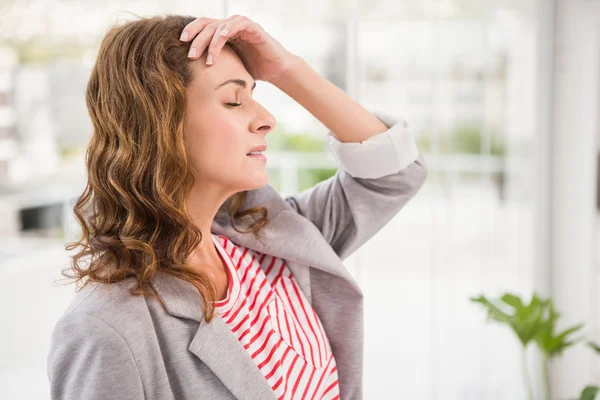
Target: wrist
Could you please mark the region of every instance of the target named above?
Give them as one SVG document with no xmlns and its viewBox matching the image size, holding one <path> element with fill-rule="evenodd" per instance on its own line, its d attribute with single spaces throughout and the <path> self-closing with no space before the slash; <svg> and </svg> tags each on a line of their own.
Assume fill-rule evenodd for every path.
<svg viewBox="0 0 600 400">
<path fill-rule="evenodd" d="M 276 87 L 281 88 L 283 84 L 293 78 L 294 74 L 305 65 L 305 60 L 301 57 L 290 53 L 290 54 L 281 73 L 269 81 Z"/>
</svg>

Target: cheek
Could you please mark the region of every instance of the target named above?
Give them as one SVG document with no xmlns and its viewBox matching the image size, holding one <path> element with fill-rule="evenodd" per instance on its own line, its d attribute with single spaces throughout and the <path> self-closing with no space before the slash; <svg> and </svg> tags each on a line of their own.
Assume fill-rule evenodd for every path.
<svg viewBox="0 0 600 400">
<path fill-rule="evenodd" d="M 207 124 L 209 127 L 208 131 L 211 135 L 210 139 L 213 150 L 218 154 L 233 156 L 236 155 L 241 155 L 245 156 L 245 151 L 248 145 L 245 138 L 243 125 L 240 121 L 236 120 L 236 116 L 230 111 L 225 109 L 213 114 Z"/>
<path fill-rule="evenodd" d="M 214 115 L 202 121 L 195 119 L 188 124 L 189 129 L 186 133 L 186 150 L 191 163 L 195 170 L 201 173 L 218 173 L 218 169 L 214 169 L 215 165 L 220 165 L 224 167 L 220 170 L 242 167 L 247 158 L 245 154 L 248 144 L 244 143 L 242 131 L 234 125 L 231 116 Z"/>
</svg>

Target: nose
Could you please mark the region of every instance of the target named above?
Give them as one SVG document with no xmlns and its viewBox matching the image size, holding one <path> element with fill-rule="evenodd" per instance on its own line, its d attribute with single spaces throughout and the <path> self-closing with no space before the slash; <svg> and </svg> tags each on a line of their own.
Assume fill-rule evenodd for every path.
<svg viewBox="0 0 600 400">
<path fill-rule="evenodd" d="M 254 119 L 252 123 L 251 130 L 252 132 L 256 132 L 267 133 L 274 129 L 277 123 L 277 121 L 274 116 L 265 109 L 261 107 L 262 111 L 259 116 Z"/>
</svg>

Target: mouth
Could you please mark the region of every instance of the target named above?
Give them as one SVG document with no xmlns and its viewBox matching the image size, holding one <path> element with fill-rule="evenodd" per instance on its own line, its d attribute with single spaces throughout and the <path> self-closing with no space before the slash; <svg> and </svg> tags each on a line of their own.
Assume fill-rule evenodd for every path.
<svg viewBox="0 0 600 400">
<path fill-rule="evenodd" d="M 247 157 L 259 160 L 266 161 L 267 159 L 265 155 L 260 152 L 252 152 L 254 153 L 250 153 L 246 154 Z"/>
<path fill-rule="evenodd" d="M 266 156 L 262 153 L 267 150 L 267 146 L 268 145 L 264 144 L 262 145 L 255 146 L 250 149 L 250 151 L 245 155 L 248 157 L 263 161 L 266 161 Z"/>
</svg>

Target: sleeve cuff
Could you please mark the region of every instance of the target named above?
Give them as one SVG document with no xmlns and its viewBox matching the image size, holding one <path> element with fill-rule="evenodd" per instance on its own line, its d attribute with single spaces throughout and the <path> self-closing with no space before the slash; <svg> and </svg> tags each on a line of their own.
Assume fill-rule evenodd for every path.
<svg viewBox="0 0 600 400">
<path fill-rule="evenodd" d="M 341 142 L 330 132 L 328 132 L 328 144 L 339 166 L 353 177 L 374 179 L 397 173 L 415 161 L 418 157 L 418 151 L 413 134 L 404 119 L 373 111 L 371 112 L 387 126 L 388 130 L 373 136 L 362 142 Z"/>
</svg>

